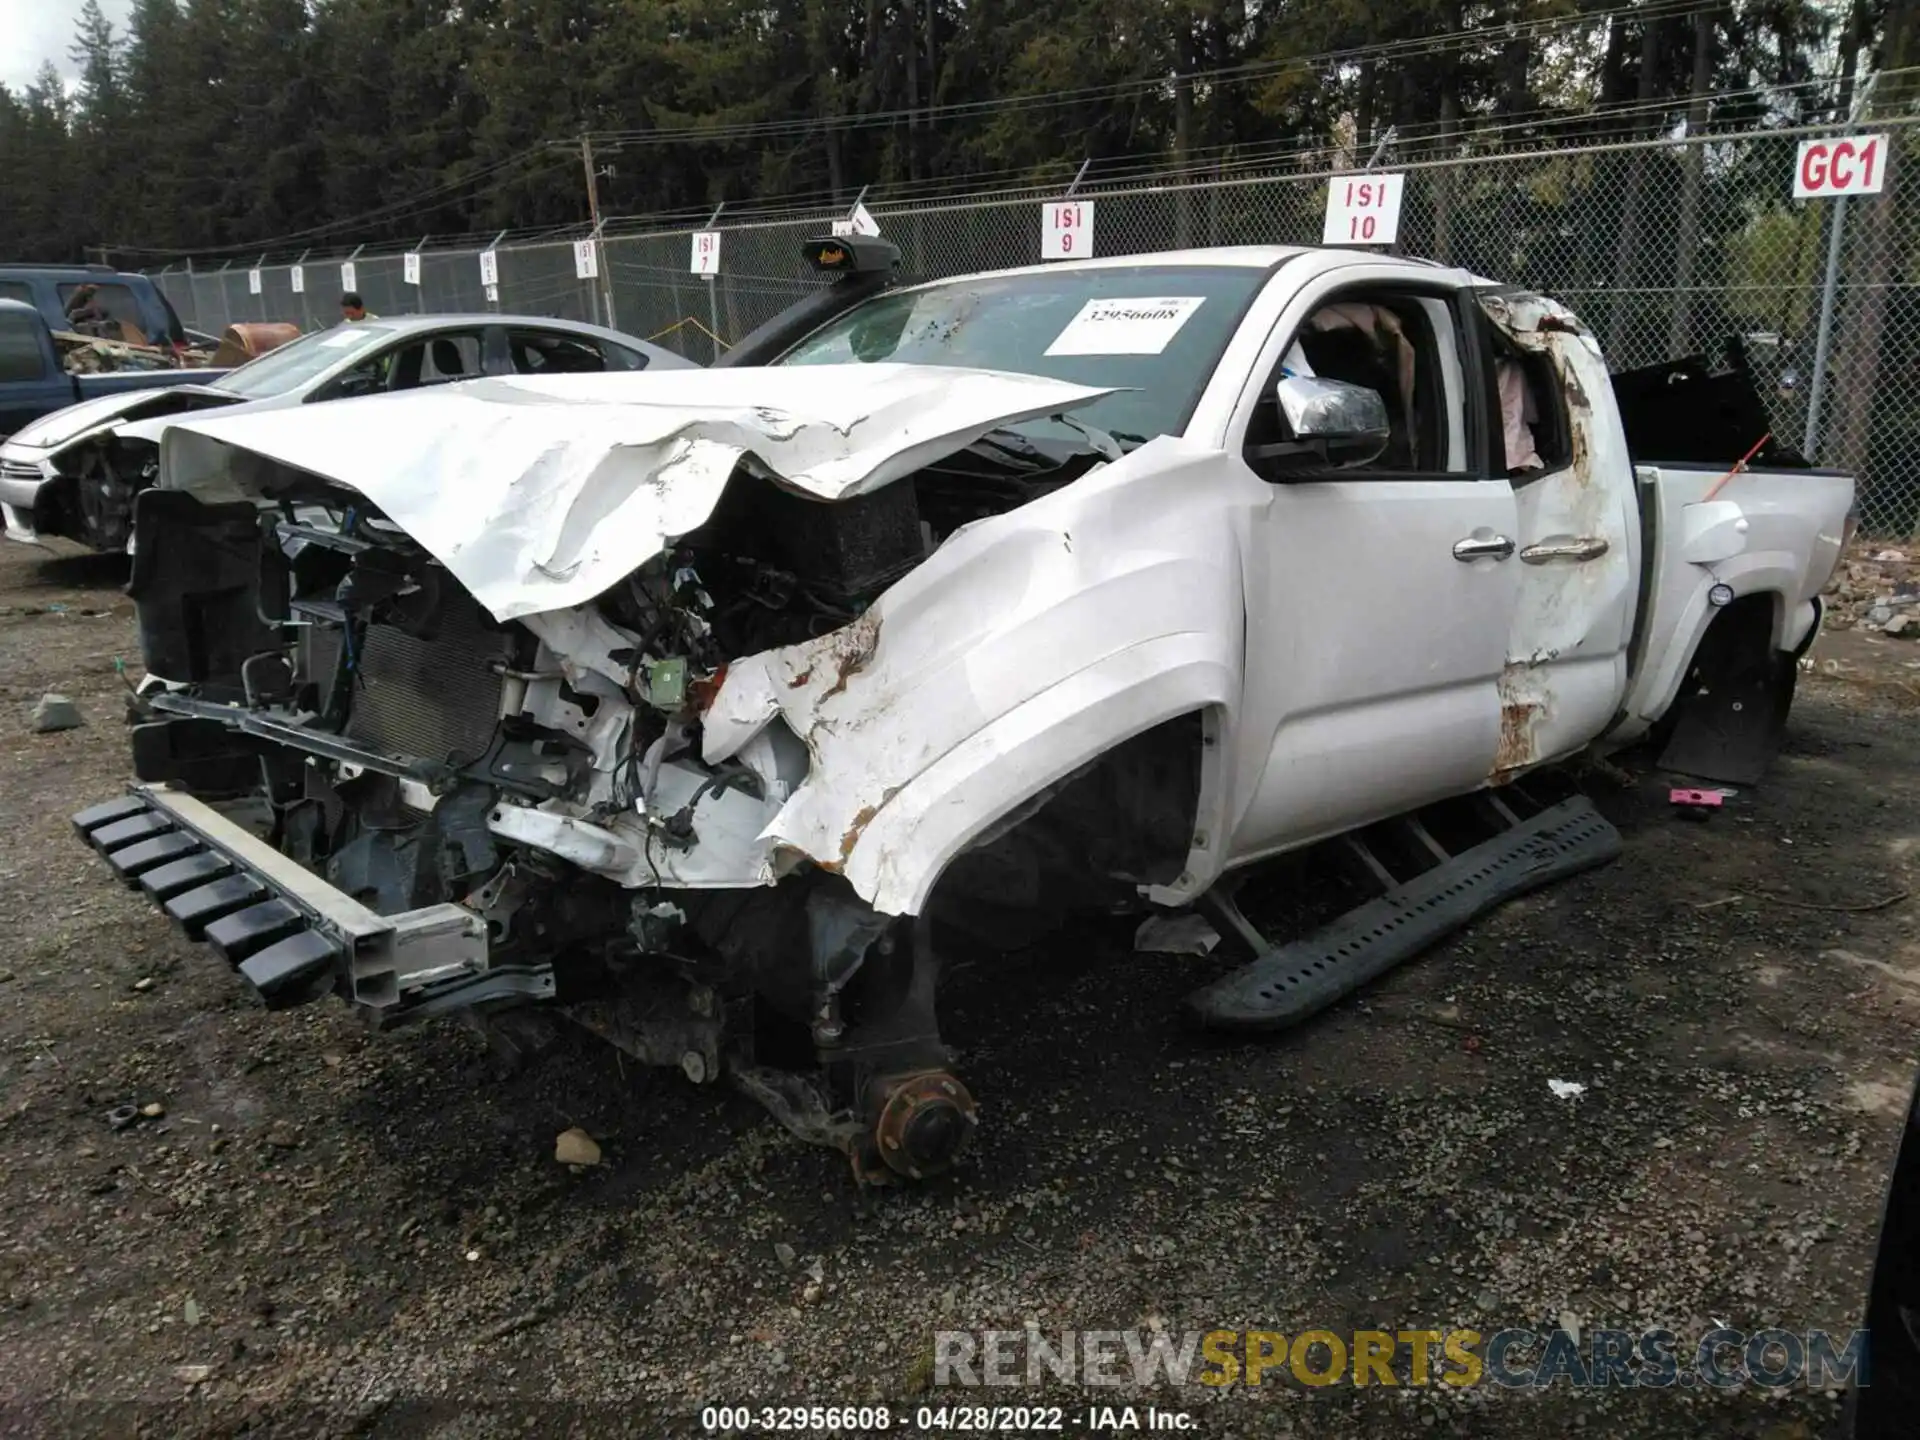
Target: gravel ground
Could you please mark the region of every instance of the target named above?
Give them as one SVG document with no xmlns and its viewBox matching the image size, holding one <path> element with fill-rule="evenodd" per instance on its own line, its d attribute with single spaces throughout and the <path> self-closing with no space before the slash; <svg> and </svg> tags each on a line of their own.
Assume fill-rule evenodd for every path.
<svg viewBox="0 0 1920 1440">
<path fill-rule="evenodd" d="M 12 1430 L 226 1434 L 694 1434 L 703 1403 L 977 1402 L 980 1392 L 926 1392 L 935 1329 L 1496 1328 L 1570 1318 L 1582 1328 L 1853 1328 L 1920 1024 L 1920 947 L 1910 902 L 1856 912 L 1915 883 L 1917 647 L 1848 633 L 1824 639 L 1771 782 L 1702 826 L 1672 819 L 1650 774 L 1595 791 L 1629 840 L 1620 862 L 1515 904 L 1289 1039 L 1206 1044 L 1176 1023 L 1174 1001 L 1220 962 L 1131 954 L 1124 934 L 1091 929 L 1017 964 L 963 963 L 946 988 L 947 1029 L 983 1111 L 979 1143 L 960 1173 L 925 1189 L 860 1197 L 835 1157 L 792 1141 L 748 1103 L 583 1043 L 500 1080 L 478 1038 L 452 1022 L 370 1036 L 333 1003 L 268 1016 L 211 954 L 183 943 L 72 838 L 66 816 L 119 790 L 125 742 L 114 659 L 138 654 L 119 561 L 0 548 L 0 920 L 14 938 L 0 957 L 0 1373 Z M 1204 1435 L 1811 1438 L 1832 1432 L 1839 1402 L 1820 1392 L 1306 1389 L 991 1395 L 1064 1402 L 1079 1433 L 1087 1404 L 1138 1401 L 1191 1411 Z M 49 689 L 75 698 L 89 724 L 61 735 L 29 734 L 29 709 Z M 572 1125 L 598 1138 L 605 1163 L 577 1172 L 552 1160 L 555 1134 Z M 116 1132 L 105 1115 L 127 1101 L 163 1111 Z M 1554 1077 L 1590 1087 L 1577 1102 L 1549 1094 Z"/>
</svg>

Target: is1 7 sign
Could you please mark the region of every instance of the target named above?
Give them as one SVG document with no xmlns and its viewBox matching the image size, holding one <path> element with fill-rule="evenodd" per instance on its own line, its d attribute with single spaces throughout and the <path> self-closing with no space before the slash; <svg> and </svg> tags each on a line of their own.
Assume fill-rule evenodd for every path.
<svg viewBox="0 0 1920 1440">
<path fill-rule="evenodd" d="M 690 269 L 692 273 L 711 277 L 719 274 L 720 266 L 722 231 L 702 231 L 693 233 L 691 240 Z"/>
<path fill-rule="evenodd" d="M 1326 245 L 1390 245 L 1396 242 L 1405 180 L 1404 174 L 1367 172 L 1331 178 L 1322 241 Z"/>
<path fill-rule="evenodd" d="M 1041 247 L 1041 259 L 1046 260 L 1066 260 L 1086 258 L 1093 256 L 1095 206 L 1092 200 L 1051 202 L 1043 204 Z"/>
</svg>

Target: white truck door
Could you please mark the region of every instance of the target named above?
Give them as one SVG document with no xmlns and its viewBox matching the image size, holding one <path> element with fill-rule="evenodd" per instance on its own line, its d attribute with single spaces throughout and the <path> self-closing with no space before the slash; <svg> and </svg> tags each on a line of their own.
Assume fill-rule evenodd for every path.
<svg viewBox="0 0 1920 1440">
<path fill-rule="evenodd" d="M 1489 323 L 1481 333 L 1494 383 L 1500 442 L 1495 451 L 1496 472 L 1508 476 L 1517 502 L 1517 598 L 1499 686 L 1501 733 L 1496 779 L 1578 750 L 1606 729 L 1624 700 L 1640 559 L 1632 464 L 1598 344 L 1571 313 L 1551 299 L 1513 290 L 1481 290 L 1478 301 Z"/>
<path fill-rule="evenodd" d="M 1485 784 L 1495 767 L 1500 737 L 1498 693 L 1519 572 L 1514 493 L 1486 464 L 1491 445 L 1477 345 L 1467 343 L 1476 321 L 1471 292 L 1424 268 L 1367 266 L 1334 271 L 1309 282 L 1283 309 L 1236 417 L 1242 460 L 1269 485 L 1270 502 L 1252 518 L 1246 563 L 1248 629 L 1243 708 L 1235 729 L 1236 823 L 1229 863 L 1244 862 Z M 1368 463 L 1333 470 L 1297 453 L 1274 392 L 1283 370 L 1375 388 L 1387 402 L 1392 436 L 1385 451 Z"/>
</svg>

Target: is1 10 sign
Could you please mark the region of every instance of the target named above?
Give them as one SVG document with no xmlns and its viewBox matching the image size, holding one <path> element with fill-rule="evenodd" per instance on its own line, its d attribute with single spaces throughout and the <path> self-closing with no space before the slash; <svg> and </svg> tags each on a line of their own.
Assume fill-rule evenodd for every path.
<svg viewBox="0 0 1920 1440">
<path fill-rule="evenodd" d="M 1326 245 L 1390 245 L 1396 242 L 1405 180 L 1403 173 L 1370 173 L 1336 176 L 1330 181 L 1322 243 Z"/>
<path fill-rule="evenodd" d="M 1046 260 L 1071 260 L 1091 257 L 1093 253 L 1095 206 L 1093 200 L 1051 202 L 1043 204 L 1041 246 L 1041 259 Z"/>
</svg>

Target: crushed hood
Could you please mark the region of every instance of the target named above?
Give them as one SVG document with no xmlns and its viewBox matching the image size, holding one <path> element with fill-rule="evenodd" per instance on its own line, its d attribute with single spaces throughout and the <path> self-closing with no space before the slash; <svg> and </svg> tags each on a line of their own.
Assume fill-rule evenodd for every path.
<svg viewBox="0 0 1920 1440">
<path fill-rule="evenodd" d="M 996 427 L 1075 409 L 1112 392 L 1049 379 L 989 371 L 885 364 L 858 364 L 485 379 L 402 394 L 273 411 L 184 419 L 169 425 L 162 441 L 162 484 L 214 500 L 256 496 L 259 456 L 353 488 L 433 554 L 500 621 L 586 603 L 709 517 L 737 466 L 755 464 L 791 488 L 829 502 L 870 492 L 963 447 Z"/>
</svg>

